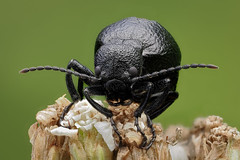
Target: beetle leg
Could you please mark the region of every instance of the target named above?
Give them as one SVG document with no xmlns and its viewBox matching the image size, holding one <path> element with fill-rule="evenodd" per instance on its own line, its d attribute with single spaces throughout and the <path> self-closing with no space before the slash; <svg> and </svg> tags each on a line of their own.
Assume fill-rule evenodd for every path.
<svg viewBox="0 0 240 160">
<path fill-rule="evenodd" d="M 113 116 L 112 112 L 106 108 L 100 105 L 96 102 L 89 96 L 94 95 L 98 95 L 100 94 L 96 94 L 97 87 L 92 86 L 90 87 L 85 88 L 83 94 L 84 92 L 84 95 L 90 104 L 99 112 L 104 115 L 108 118 L 109 118 Z"/>
<path fill-rule="evenodd" d="M 178 93 L 170 90 L 170 83 L 169 79 L 165 79 L 161 82 L 165 83 L 163 92 L 161 92 L 157 94 L 158 96 L 154 99 L 152 100 L 154 101 L 150 103 L 144 111 L 147 117 L 147 122 L 148 126 L 151 130 L 152 134 L 152 137 L 148 145 L 144 147 L 146 148 L 144 149 L 149 149 L 153 143 L 155 141 L 156 137 L 155 131 L 152 125 L 152 119 L 156 118 L 159 115 L 167 109 L 178 97 Z M 154 98 L 155 97 L 150 97 L 153 98 Z"/>
<path fill-rule="evenodd" d="M 68 74 L 66 74 L 66 81 L 67 87 L 73 102 L 77 102 L 76 101 L 83 98 L 83 85 L 83 80 L 79 78 L 78 81 L 78 94 L 77 92 L 74 85 L 72 78 L 72 75 Z M 90 70 L 86 67 L 79 63 L 77 60 L 73 59 L 68 63 L 67 68 L 68 69 L 74 69 L 72 70 L 76 71 L 80 73 L 83 73 L 88 75 L 93 76 L 93 74 L 91 70 Z M 88 83 L 89 85 L 89 82 L 87 79 L 85 80 L 84 81 L 87 85 Z"/>
<path fill-rule="evenodd" d="M 178 97 L 179 96 L 178 92 L 172 91 L 168 91 L 167 94 L 164 94 L 156 99 L 152 105 L 148 107 L 145 111 L 146 114 L 150 116 L 150 119 L 154 119 L 155 118 L 165 111 Z"/>
<path fill-rule="evenodd" d="M 69 105 L 65 107 L 61 115 L 60 114 L 59 125 L 60 125 L 64 118 L 64 117 L 68 112 L 75 102 L 79 100 L 80 98 L 82 101 L 83 95 L 83 80 L 85 83 L 89 83 L 90 82 L 86 79 L 87 80 L 78 79 L 78 93 L 76 90 L 72 79 L 72 75 L 70 74 L 66 74 L 66 82 L 69 93 L 73 102 L 69 104 Z M 67 69 L 73 69 L 73 70 L 78 72 L 79 73 L 87 74 L 88 75 L 93 76 L 93 73 L 89 69 L 82 65 L 76 60 L 72 59 L 69 63 L 68 62 Z"/>
<path fill-rule="evenodd" d="M 153 88 L 153 84 L 150 82 L 148 82 L 146 86 L 146 94 L 145 98 L 138 108 L 136 110 L 134 113 L 135 121 L 135 126 L 137 127 L 137 131 L 141 133 L 139 134 L 141 134 L 143 138 L 142 142 L 140 146 L 142 148 L 146 145 L 147 141 L 147 138 L 145 134 L 141 129 L 138 122 L 138 119 L 141 115 L 145 109 L 147 105 L 149 99 L 152 93 Z"/>
<path fill-rule="evenodd" d="M 152 119 L 156 118 L 159 115 L 167 109 L 178 97 L 178 92 L 171 91 L 167 92 L 166 90 L 166 92 L 162 94 L 162 96 L 157 97 L 156 101 L 150 106 L 152 107 L 147 108 L 146 111 L 144 111 L 147 117 L 147 122 L 148 126 L 151 130 L 152 134 L 152 137 L 148 145 L 144 147 L 146 148 L 144 149 L 149 149 L 152 145 L 156 138 L 155 130 L 154 129 L 152 125 Z"/>
<path fill-rule="evenodd" d="M 65 116 L 68 112 L 74 103 L 75 102 L 71 102 L 69 105 L 64 108 L 60 116 L 58 123 L 59 126 L 61 126 L 61 122 L 62 122 Z M 62 127 L 70 128 L 70 126 L 67 127 L 65 126 Z"/>
<path fill-rule="evenodd" d="M 149 99 L 152 93 L 153 87 L 153 83 L 149 82 L 148 82 L 146 86 L 146 94 L 145 98 L 138 108 L 136 110 L 134 114 L 135 117 L 140 117 L 147 105 Z"/>
<path fill-rule="evenodd" d="M 150 104 L 146 104 L 147 106 L 147 108 L 144 108 L 144 111 L 147 117 L 147 124 L 150 129 L 151 129 L 152 137 L 148 145 L 146 147 L 146 142 L 141 145 L 142 148 L 149 149 L 153 143 L 155 141 L 156 137 L 155 131 L 152 124 L 152 119 L 151 121 L 152 114 L 159 113 L 159 108 L 161 108 L 161 114 L 167 107 L 163 104 L 168 104 L 168 101 L 166 101 L 173 91 L 170 91 L 170 79 L 167 78 L 160 81 L 163 88 L 163 91 L 156 94 L 155 95 L 155 96 L 152 93 L 151 97 L 152 95 L 151 99 L 153 99 L 153 102 L 150 102 Z M 170 106 L 170 105 L 171 104 L 167 105 Z M 154 97 L 156 96 L 156 98 Z"/>
<path fill-rule="evenodd" d="M 92 87 L 85 88 L 83 93 L 84 93 L 85 96 L 88 101 L 96 110 L 104 115 L 108 118 L 110 118 L 111 126 L 112 126 L 114 131 L 117 135 L 119 138 L 119 147 L 123 146 L 122 145 L 122 138 L 118 129 L 117 128 L 115 123 L 112 117 L 113 117 L 112 111 L 111 111 L 95 102 L 90 96 L 93 95 L 105 95 L 102 89 L 102 93 L 100 92 L 99 92 L 102 88 L 103 87 L 99 87 L 91 86 Z M 98 89 L 99 88 L 101 89 Z"/>
<path fill-rule="evenodd" d="M 148 145 L 146 146 L 145 147 L 146 150 L 148 150 L 152 145 L 156 138 L 155 129 L 154 129 L 152 121 L 150 117 L 148 117 L 150 116 L 146 114 L 147 120 L 147 124 L 150 129 L 151 129 L 152 137 Z"/>
<path fill-rule="evenodd" d="M 122 139 L 121 134 L 118 129 L 115 122 L 114 123 L 113 117 L 110 117 L 111 126 L 112 126 L 115 133 L 116 133 L 119 138 L 119 147 L 118 145 L 119 148 L 122 147 Z"/>
</svg>

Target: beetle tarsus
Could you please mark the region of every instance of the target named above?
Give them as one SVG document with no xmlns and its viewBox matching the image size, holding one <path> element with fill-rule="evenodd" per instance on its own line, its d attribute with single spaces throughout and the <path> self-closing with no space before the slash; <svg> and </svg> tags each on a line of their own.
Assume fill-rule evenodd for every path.
<svg viewBox="0 0 240 160">
<path fill-rule="evenodd" d="M 121 148 L 123 146 L 121 134 L 116 126 L 115 121 L 114 123 L 113 117 L 110 117 L 110 121 L 111 125 L 112 126 L 114 131 L 117 135 L 119 138 L 119 146 L 117 147 Z"/>
<path fill-rule="evenodd" d="M 137 131 L 141 134 L 142 138 L 142 141 L 140 145 L 140 148 L 144 148 L 146 146 L 147 142 L 147 138 L 145 134 L 140 127 L 138 121 L 138 117 L 135 117 L 135 125 L 137 129 Z"/>
<path fill-rule="evenodd" d="M 156 135 L 155 130 L 153 126 L 153 124 L 151 118 L 147 115 L 146 114 L 147 119 L 147 123 L 149 128 L 151 129 L 152 137 L 150 141 L 147 146 L 146 145 L 144 149 L 148 150 L 152 145 L 156 138 Z"/>
<path fill-rule="evenodd" d="M 70 126 L 62 126 L 61 123 L 64 119 L 65 116 L 73 105 L 74 103 L 75 102 L 71 102 L 69 105 L 64 108 L 60 116 L 58 123 L 58 125 L 66 128 L 70 128 Z"/>
<path fill-rule="evenodd" d="M 146 86 L 144 90 L 145 92 L 146 90 L 145 97 L 145 98 L 138 108 L 136 110 L 134 113 L 135 119 L 135 126 L 137 127 L 137 131 L 140 132 L 141 136 L 143 137 L 142 142 L 140 146 L 140 148 L 144 148 L 146 146 L 147 142 L 147 138 L 145 134 L 140 127 L 138 122 L 138 118 L 141 116 L 145 109 L 147 105 L 149 99 L 152 93 L 153 89 L 153 84 L 150 82 L 146 82 L 148 83 L 144 85 Z"/>
</svg>

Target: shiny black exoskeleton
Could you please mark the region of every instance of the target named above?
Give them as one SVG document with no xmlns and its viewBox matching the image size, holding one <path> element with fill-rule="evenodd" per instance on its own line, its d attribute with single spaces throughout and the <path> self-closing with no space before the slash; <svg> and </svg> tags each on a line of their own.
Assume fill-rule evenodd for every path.
<svg viewBox="0 0 240 160">
<path fill-rule="evenodd" d="M 25 73 L 29 71 L 42 70 L 53 70 L 66 72 L 66 79 L 67 87 L 73 102 L 65 108 L 63 113 L 60 118 L 61 121 L 72 105 L 84 96 L 95 109 L 109 118 L 114 130 L 118 135 L 121 143 L 122 138 L 112 118 L 113 115 L 111 111 L 95 102 L 91 97 L 93 95 L 105 95 L 108 103 L 113 106 L 124 105 L 128 105 L 134 101 L 140 104 L 134 115 L 136 119 L 135 124 L 143 139 L 141 147 L 148 149 L 154 141 L 156 136 L 151 120 L 155 118 L 168 108 L 178 97 L 178 92 L 176 92 L 176 86 L 178 79 L 178 71 L 182 69 L 194 68 L 199 67 L 216 68 L 218 66 L 201 64 L 196 64 L 180 66 L 181 56 L 180 50 L 174 39 L 167 30 L 155 21 L 133 17 L 129 17 L 108 26 L 101 31 L 97 38 L 95 48 L 95 74 L 76 60 L 72 59 L 69 63 L 66 69 L 57 67 L 45 66 L 34 67 L 23 69 L 20 73 Z M 146 115 L 148 124 L 152 132 L 152 137 L 147 145 L 147 138 L 139 126 L 138 119 L 144 111 Z M 79 76 L 78 87 L 76 90 L 72 79 L 72 75 Z M 83 82 L 84 82 L 90 87 L 83 89 Z"/>
</svg>

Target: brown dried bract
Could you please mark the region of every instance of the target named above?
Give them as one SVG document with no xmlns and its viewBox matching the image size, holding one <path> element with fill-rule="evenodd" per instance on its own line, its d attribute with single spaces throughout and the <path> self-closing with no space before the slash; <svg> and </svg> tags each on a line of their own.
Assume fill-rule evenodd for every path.
<svg viewBox="0 0 240 160">
<path fill-rule="evenodd" d="M 183 136 L 182 140 L 178 142 L 177 146 L 183 148 L 185 152 L 185 156 L 190 160 L 216 160 L 220 159 L 223 160 L 236 159 L 240 159 L 240 135 L 239 131 L 235 128 L 233 128 L 224 123 L 222 118 L 218 116 L 210 116 L 206 118 L 197 118 L 194 122 L 192 129 L 182 127 L 183 131 Z M 170 132 L 168 131 L 170 128 L 173 132 L 173 128 L 177 128 L 177 126 L 171 126 L 166 132 L 169 135 Z M 175 148 L 171 147 L 171 154 L 174 158 Z"/>
<path fill-rule="evenodd" d="M 160 124 L 155 124 L 153 125 L 155 130 L 156 136 L 157 136 L 155 141 L 148 151 L 139 147 L 142 141 L 142 137 L 140 133 L 139 133 L 134 125 L 135 121 L 134 113 L 137 108 L 138 108 L 139 104 L 135 103 L 130 104 L 132 105 L 127 106 L 123 106 L 111 107 L 110 105 L 109 109 L 113 112 L 114 116 L 113 118 L 122 137 L 124 146 L 120 148 L 116 151 L 117 153 L 117 160 L 153 160 L 162 159 L 166 160 L 171 159 L 171 156 L 168 147 L 168 143 L 167 143 L 165 138 L 163 138 L 163 132 L 161 127 Z M 147 122 L 146 117 L 143 113 L 140 119 L 139 117 L 139 123 L 142 130 L 148 138 L 148 143 L 152 137 L 151 129 L 147 126 Z M 117 143 L 119 143 L 117 134 L 114 134 L 114 138 L 115 138 Z"/>
<path fill-rule="evenodd" d="M 64 107 L 70 103 L 64 96 L 56 100 L 56 104 L 48 106 L 47 108 L 43 110 L 38 112 L 36 116 L 37 122 L 35 123 L 30 127 L 28 132 L 31 144 L 32 144 L 32 160 L 41 160 L 45 159 L 49 160 L 66 159 L 70 159 L 69 153 L 68 149 L 69 139 L 68 137 L 58 136 L 54 136 L 50 133 L 50 129 L 56 127 L 56 125 L 59 119 L 59 117 Z"/>
<path fill-rule="evenodd" d="M 228 147 L 237 146 L 238 146 L 238 150 L 240 151 L 240 135 L 236 128 L 233 128 L 224 123 L 222 118 L 218 116 L 210 116 L 204 119 L 199 119 L 195 120 L 194 127 L 192 130 L 192 135 L 190 141 L 194 144 L 195 152 L 196 159 L 200 160 L 201 159 L 207 160 L 222 159 L 228 159 L 232 156 L 230 152 L 231 152 Z"/>
</svg>

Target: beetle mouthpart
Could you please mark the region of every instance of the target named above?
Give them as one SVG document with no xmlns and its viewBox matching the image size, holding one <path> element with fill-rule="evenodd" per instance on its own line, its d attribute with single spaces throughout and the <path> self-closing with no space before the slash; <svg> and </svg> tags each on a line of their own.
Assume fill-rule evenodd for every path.
<svg viewBox="0 0 240 160">
<path fill-rule="evenodd" d="M 124 93 L 127 89 L 127 87 L 124 82 L 121 81 L 116 79 L 111 80 L 107 81 L 107 83 L 105 85 L 106 89 L 109 93 L 110 94 L 115 94 Z"/>
<path fill-rule="evenodd" d="M 118 105 L 126 106 L 131 105 L 133 102 L 134 101 L 130 99 L 128 100 L 122 100 L 124 101 L 120 100 L 116 101 L 107 99 L 108 104 L 112 106 L 120 106 Z"/>
</svg>

